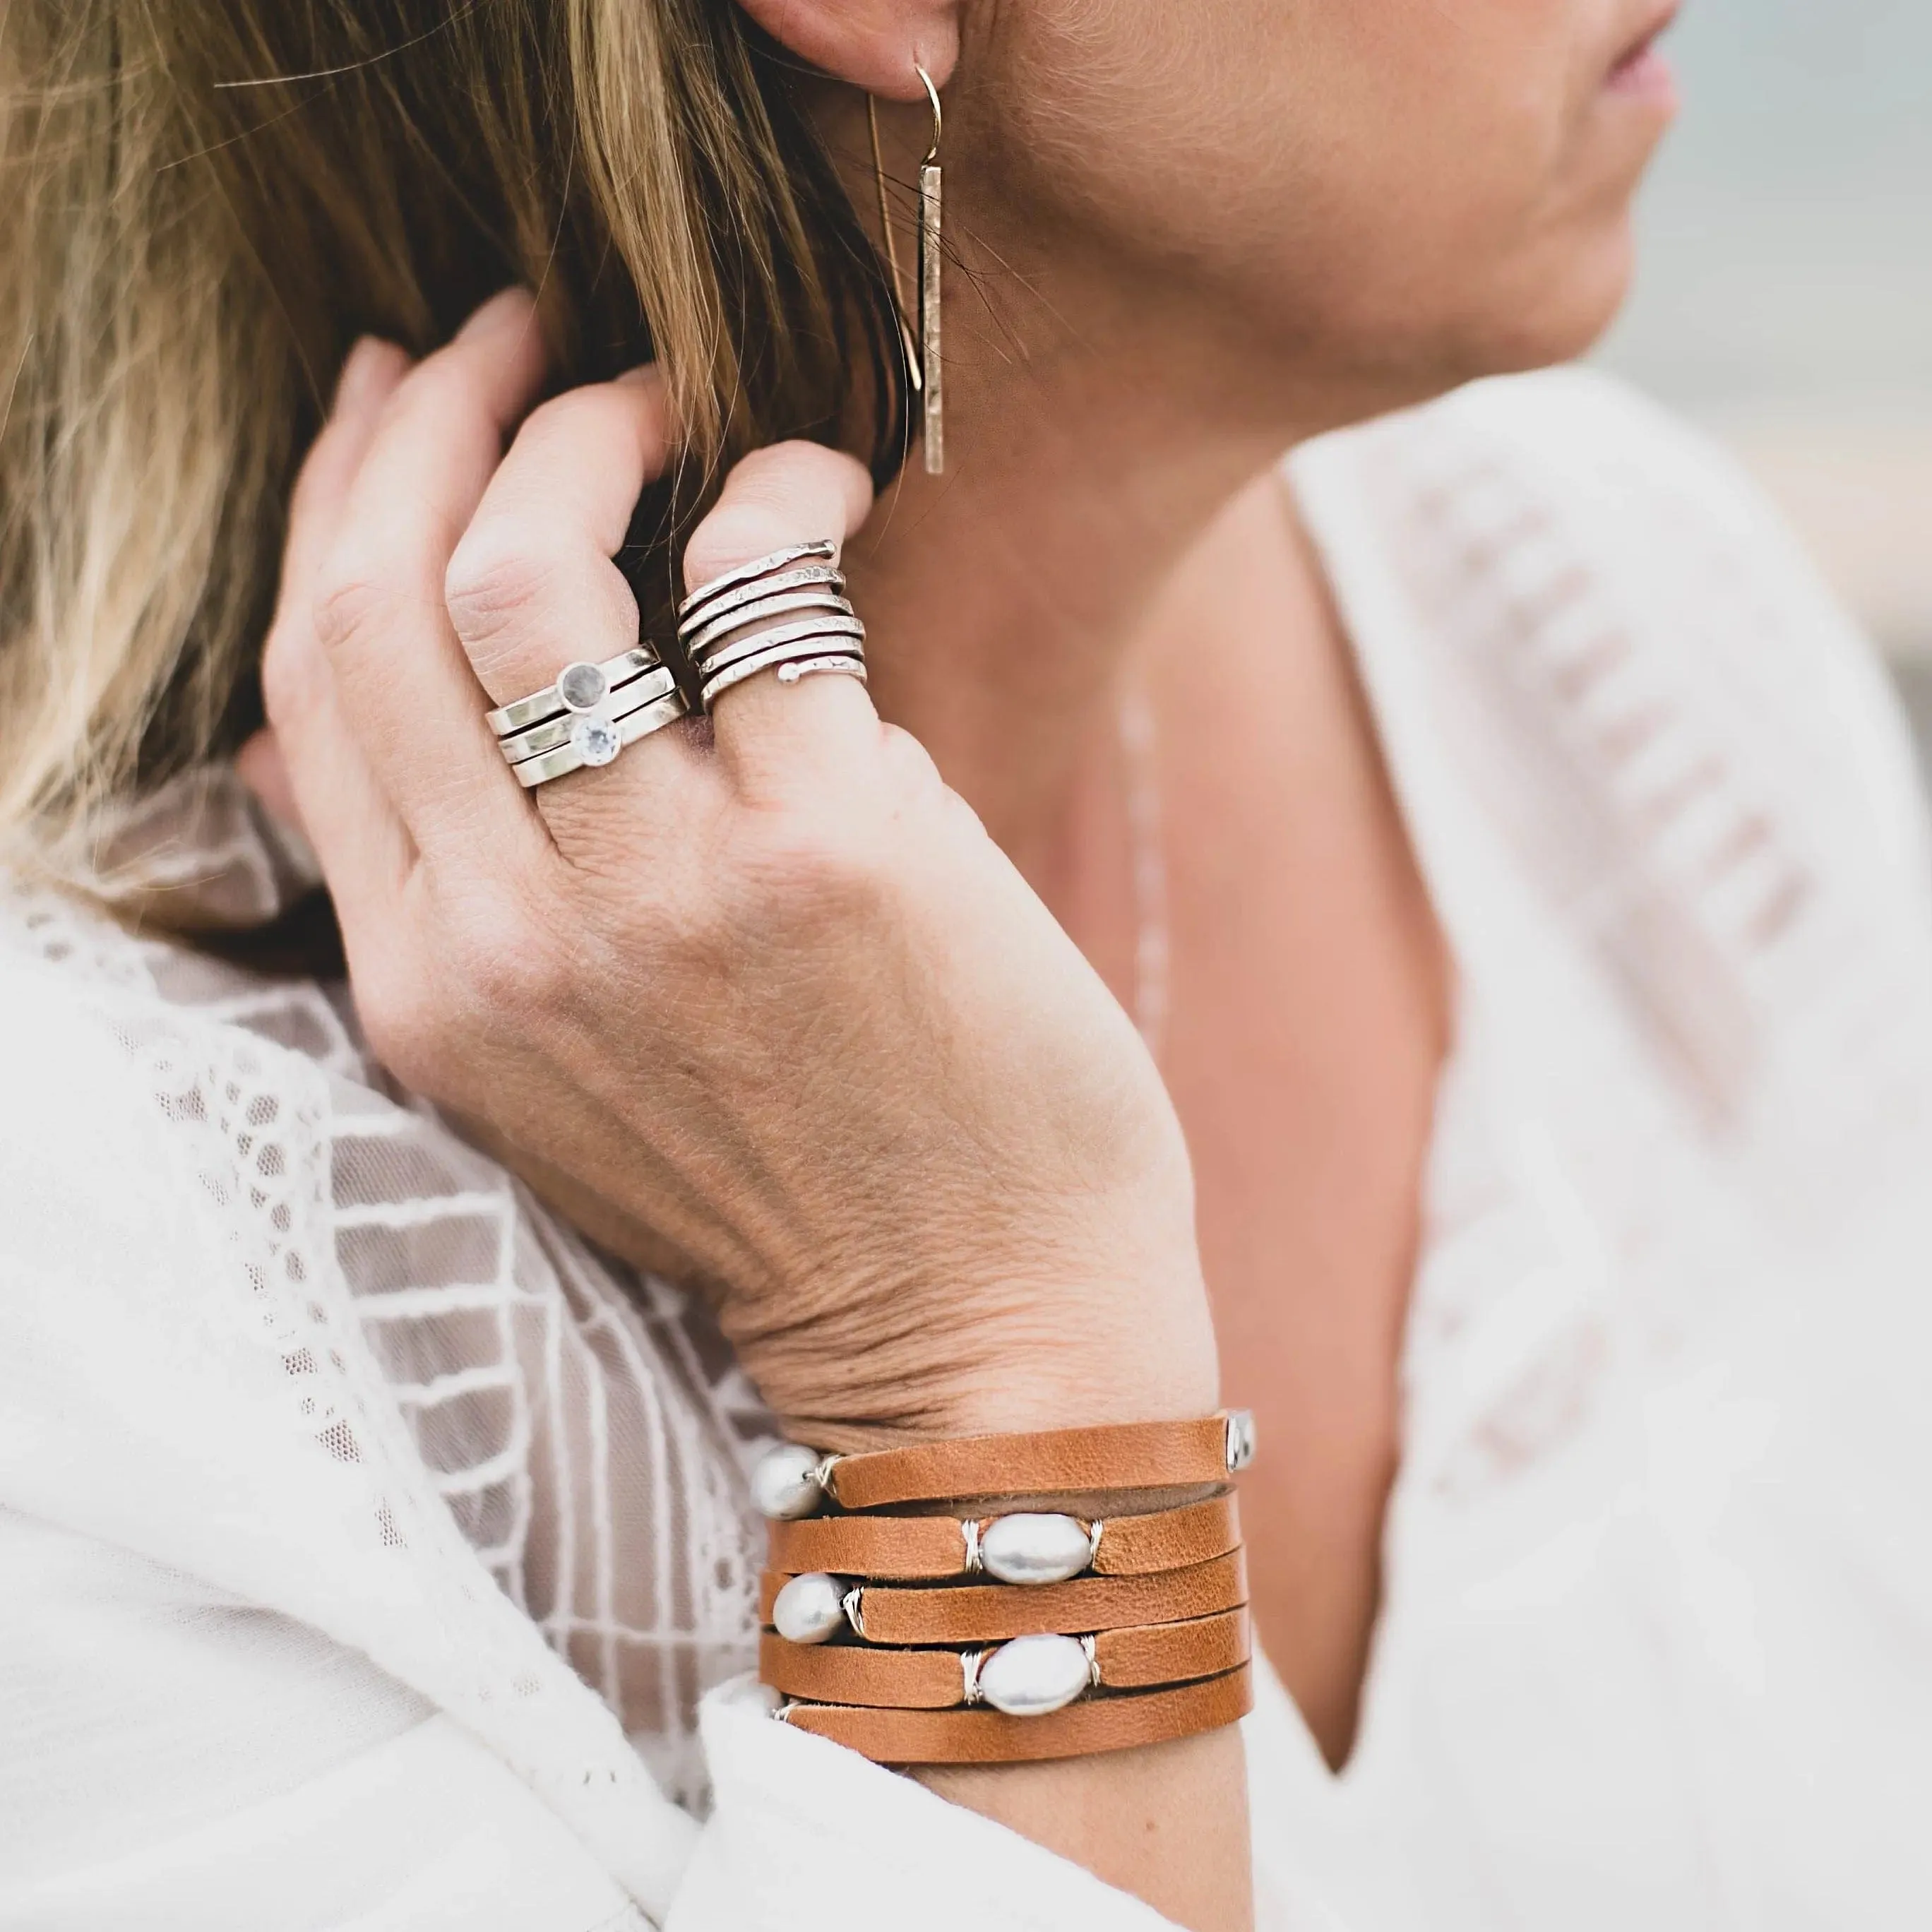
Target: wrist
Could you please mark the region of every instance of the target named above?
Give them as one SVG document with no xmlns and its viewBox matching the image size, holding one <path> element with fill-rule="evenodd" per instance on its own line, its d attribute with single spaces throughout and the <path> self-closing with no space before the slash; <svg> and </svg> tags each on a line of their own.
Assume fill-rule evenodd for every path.
<svg viewBox="0 0 1932 1932">
<path fill-rule="evenodd" d="M 1087 1289 L 1049 1297 L 1032 1318 L 986 1317 L 956 1336 L 957 1348 L 946 1349 L 943 1334 L 929 1330 L 919 1361 L 891 1362 L 901 1351 L 864 1351 L 856 1386 L 815 1390 L 804 1404 L 780 1404 L 790 1438 L 842 1452 L 956 1437 L 1187 1419 L 1211 1413 L 1220 1406 L 1220 1376 L 1215 1339 L 1198 1274 L 1142 1291 L 1117 1280 L 1102 1299 Z"/>
</svg>

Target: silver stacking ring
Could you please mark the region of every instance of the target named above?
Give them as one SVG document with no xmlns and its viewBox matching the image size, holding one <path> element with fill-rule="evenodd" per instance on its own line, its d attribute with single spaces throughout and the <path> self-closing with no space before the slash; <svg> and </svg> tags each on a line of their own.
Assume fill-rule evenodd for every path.
<svg viewBox="0 0 1932 1932">
<path fill-rule="evenodd" d="M 528 789 L 580 770 L 609 764 L 626 747 L 686 716 L 688 710 L 682 694 L 674 689 L 617 718 L 588 716 L 576 720 L 568 741 L 558 748 L 521 760 L 511 766 L 520 784 Z"/>
<path fill-rule="evenodd" d="M 760 653 L 730 668 L 706 686 L 704 695 L 707 706 L 730 688 L 768 669 L 775 669 L 779 682 L 794 684 L 806 675 L 832 674 L 855 676 L 862 684 L 868 681 L 863 658 L 850 652 L 835 652 L 800 658 L 787 648 L 769 653 Z"/>
<path fill-rule="evenodd" d="M 533 694 L 488 712 L 485 721 L 500 740 L 562 713 L 594 711 L 611 692 L 644 673 L 661 668 L 662 661 L 656 649 L 647 644 L 642 644 L 601 663 L 577 662 L 566 666 L 555 682 Z"/>
<path fill-rule="evenodd" d="M 842 593 L 844 580 L 834 563 L 836 545 L 822 540 L 783 549 L 734 568 L 694 591 L 680 607 L 680 638 L 700 683 L 700 700 L 707 710 L 722 693 L 770 668 L 789 683 L 803 675 L 824 672 L 864 677 L 864 626 Z"/>
<path fill-rule="evenodd" d="M 565 666 L 554 683 L 532 695 L 490 712 L 487 716 L 503 755 L 521 784 L 526 789 L 572 772 L 610 763 L 626 746 L 687 714 L 688 706 L 655 649 L 644 643 L 599 664 L 581 660 Z"/>
<path fill-rule="evenodd" d="M 676 688 L 670 671 L 660 666 L 614 689 L 605 700 L 591 711 L 568 712 L 499 740 L 500 748 L 506 760 L 513 765 L 572 742 L 574 734 L 586 734 L 595 722 L 616 722 L 646 705 L 662 698 Z"/>
<path fill-rule="evenodd" d="M 700 604 L 724 592 L 796 564 L 808 561 L 830 562 L 836 556 L 837 546 L 830 541 L 820 539 L 784 548 L 729 570 L 691 592 L 677 607 L 681 628 Z"/>
</svg>

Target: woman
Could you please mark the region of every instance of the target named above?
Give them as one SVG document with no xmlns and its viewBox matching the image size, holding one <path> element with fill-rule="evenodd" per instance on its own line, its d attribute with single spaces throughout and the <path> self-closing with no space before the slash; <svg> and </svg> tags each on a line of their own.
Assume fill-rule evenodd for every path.
<svg viewBox="0 0 1932 1932">
<path fill-rule="evenodd" d="M 1008 1924 L 1421 1927 L 1869 1924 L 1926 1890 L 1928 1566 L 1895 1529 L 1922 1501 L 1923 1158 L 1932 1142 L 1932 938 L 1909 760 L 1869 662 L 1780 532 L 1708 451 L 1594 378 L 1528 376 L 1331 433 L 1586 346 L 1624 290 L 1630 195 L 1672 110 L 1654 0 L 985 6 L 952 0 L 556 0 L 292 9 L 91 2 L 7 11 L 12 407 L 5 430 L 8 1052 L 0 1510 L 6 1625 L 0 1925 L 541 1928 Z M 1248 1724 L 1112 1754 L 896 1777 L 769 1718 L 750 1661 L 757 1556 L 740 1466 L 776 1428 L 824 1450 L 1203 1414 L 1222 1394 L 1255 1408 L 1264 1449 L 1244 1495 L 1262 1673 Z M 684 591 L 814 539 L 842 542 L 871 676 L 752 677 L 603 770 L 516 786 L 482 716 L 634 641 L 673 566 L 639 496 L 670 505 Z M 905 194 L 935 138 L 946 177 L 945 473 L 897 466 L 908 402 L 873 196 Z M 320 959 L 310 846 L 341 927 L 347 992 Z"/>
</svg>

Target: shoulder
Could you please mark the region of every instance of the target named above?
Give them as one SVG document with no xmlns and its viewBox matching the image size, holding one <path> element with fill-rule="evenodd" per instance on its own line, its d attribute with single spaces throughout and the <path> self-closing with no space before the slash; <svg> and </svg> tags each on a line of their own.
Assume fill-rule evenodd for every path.
<svg viewBox="0 0 1932 1932">
<path fill-rule="evenodd" d="M 1598 730 L 1636 710 L 1688 726 L 1708 753 L 1752 769 L 1757 783 L 1806 820 L 1807 840 L 1846 880 L 1855 873 L 1906 912 L 1921 906 L 1929 868 L 1924 807 L 1909 730 L 1882 664 L 1776 508 L 1736 461 L 1708 436 L 1622 381 L 1594 370 L 1567 368 L 1478 382 L 1430 405 L 1311 443 L 1290 461 L 1297 496 L 1365 654 L 1424 660 L 1492 706 L 1505 687 L 1546 725 Z"/>
<path fill-rule="evenodd" d="M 1779 1174 L 1815 1168 L 1820 1196 L 1850 1184 L 1827 1146 L 1869 1150 L 1883 1118 L 1932 1109 L 1932 884 L 1924 802 L 1908 730 L 1880 662 L 1774 509 L 1734 464 L 1696 432 L 1609 376 L 1567 370 L 1492 382 L 1309 446 L 1289 466 L 1297 500 L 1353 643 L 1431 882 L 1462 904 L 1458 944 L 1484 944 L 1495 984 L 1520 986 L 1522 949 L 1497 938 L 1506 910 L 1522 942 L 1566 964 L 1638 1064 L 1729 1146 L 1779 1147 Z"/>
</svg>

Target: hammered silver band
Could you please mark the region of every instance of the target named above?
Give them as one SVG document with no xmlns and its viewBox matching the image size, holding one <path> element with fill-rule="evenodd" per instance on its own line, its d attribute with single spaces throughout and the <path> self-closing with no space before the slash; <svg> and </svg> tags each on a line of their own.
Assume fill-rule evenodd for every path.
<svg viewBox="0 0 1932 1932">
<path fill-rule="evenodd" d="M 862 684 L 868 681 L 863 658 L 848 652 L 798 658 L 795 647 L 781 646 L 772 651 L 759 653 L 724 672 L 706 687 L 705 700 L 707 708 L 728 690 L 768 670 L 775 670 L 780 682 L 794 683 L 804 676 L 821 674 L 836 674 L 855 676 Z"/>
<path fill-rule="evenodd" d="M 694 663 L 704 662 L 718 641 L 750 626 L 810 611 L 824 611 L 848 616 L 853 615 L 853 607 L 836 588 L 829 587 L 798 590 L 760 598 L 741 608 L 713 618 L 707 610 L 702 628 L 683 640 Z M 843 581 L 834 576 L 834 585 Z"/>
<path fill-rule="evenodd" d="M 865 627 L 848 608 L 845 614 L 832 614 L 749 629 L 697 662 L 697 668 L 707 688 L 714 677 L 753 654 L 773 647 L 818 644 L 818 648 L 862 652 Z"/>
<path fill-rule="evenodd" d="M 793 565 L 808 562 L 832 562 L 836 558 L 838 546 L 831 541 L 821 539 L 788 547 L 728 570 L 690 592 L 679 605 L 677 613 L 681 630 L 697 614 L 700 605 L 737 586 L 773 574 Z"/>
<path fill-rule="evenodd" d="M 787 569 L 714 596 L 706 593 L 703 604 L 680 619 L 680 634 L 691 638 L 698 626 L 707 627 L 728 615 L 773 596 L 820 588 L 836 594 L 843 588 L 844 578 L 835 566 L 818 563 L 808 567 Z"/>
<path fill-rule="evenodd" d="M 775 670 L 788 682 L 808 674 L 834 672 L 864 678 L 864 626 L 843 594 L 844 579 L 836 566 L 836 545 L 828 539 L 782 549 L 733 568 L 692 592 L 680 608 L 679 638 L 699 683 L 700 702 L 706 710 L 722 693 L 767 670 Z"/>
</svg>

